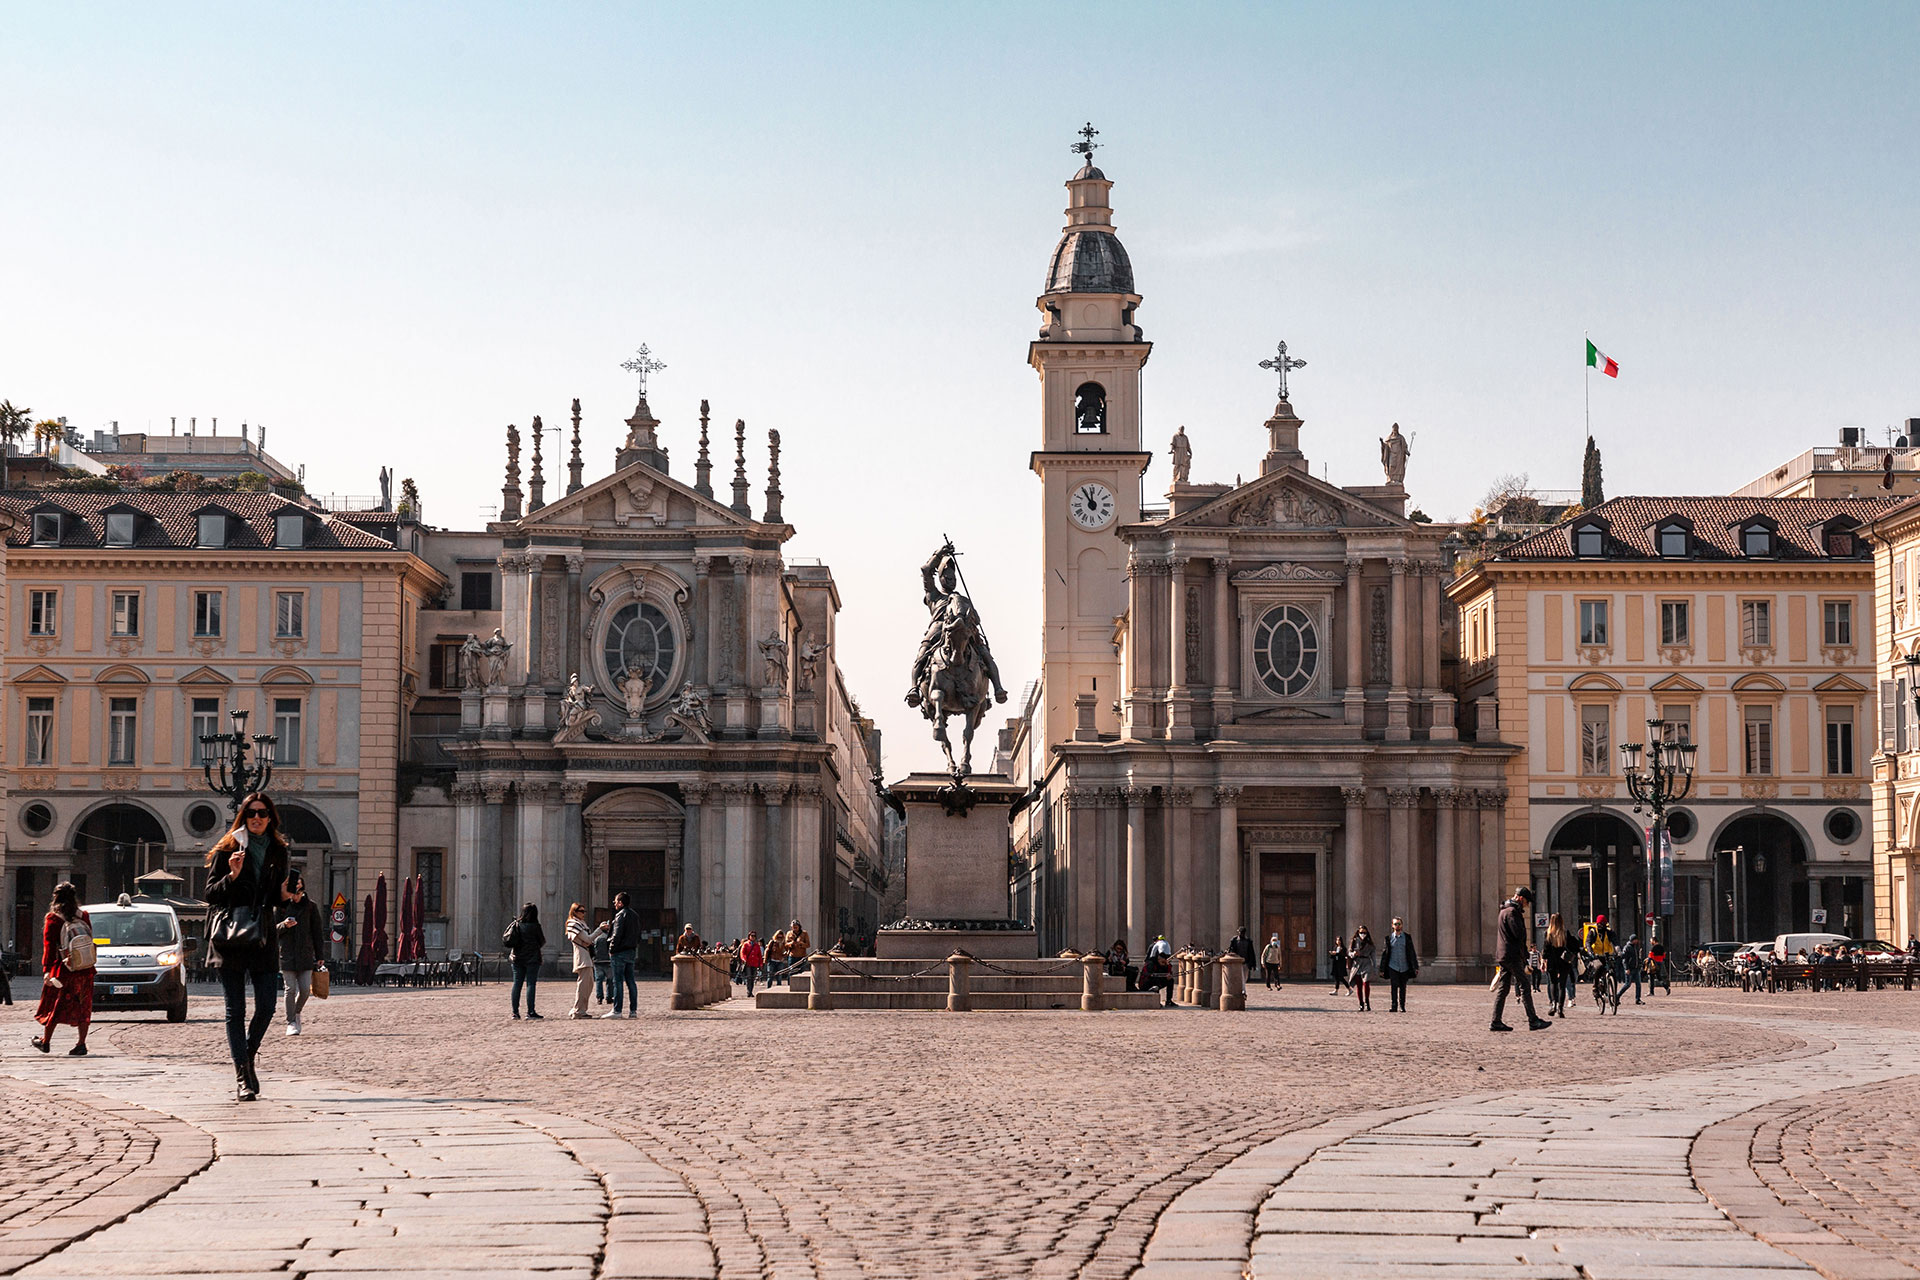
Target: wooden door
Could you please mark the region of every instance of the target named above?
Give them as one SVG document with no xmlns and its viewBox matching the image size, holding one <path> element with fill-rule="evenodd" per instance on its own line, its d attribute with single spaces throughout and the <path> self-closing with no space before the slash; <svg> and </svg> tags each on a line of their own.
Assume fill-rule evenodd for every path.
<svg viewBox="0 0 1920 1280">
<path fill-rule="evenodd" d="M 1314 855 L 1297 853 L 1262 853 L 1261 858 L 1261 914 L 1264 929 L 1257 945 L 1263 949 L 1273 934 L 1279 933 L 1284 960 L 1283 972 L 1290 977 L 1310 977 L 1315 973 L 1320 949 L 1315 924 L 1315 878 Z"/>
<path fill-rule="evenodd" d="M 623 891 L 627 893 L 641 934 L 636 966 L 640 972 L 665 973 L 669 970 L 671 945 L 677 926 L 674 913 L 665 906 L 665 852 L 661 850 L 610 850 L 608 856 L 609 897 Z"/>
</svg>

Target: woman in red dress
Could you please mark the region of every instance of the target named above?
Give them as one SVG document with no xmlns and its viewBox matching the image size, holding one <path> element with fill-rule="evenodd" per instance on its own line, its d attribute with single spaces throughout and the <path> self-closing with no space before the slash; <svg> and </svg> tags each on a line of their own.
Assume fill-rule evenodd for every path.
<svg viewBox="0 0 1920 1280">
<path fill-rule="evenodd" d="M 62 942 L 67 927 L 76 920 L 90 930 L 90 917 L 80 909 L 77 891 L 71 882 L 60 882 L 54 889 L 51 909 L 45 918 L 43 944 L 43 988 L 35 1018 L 46 1029 L 30 1043 L 42 1053 L 50 1052 L 52 1028 L 61 1024 L 76 1026 L 79 1042 L 68 1052 L 71 1057 L 87 1055 L 86 1039 L 93 1005 L 94 970 L 68 970 Z"/>
</svg>

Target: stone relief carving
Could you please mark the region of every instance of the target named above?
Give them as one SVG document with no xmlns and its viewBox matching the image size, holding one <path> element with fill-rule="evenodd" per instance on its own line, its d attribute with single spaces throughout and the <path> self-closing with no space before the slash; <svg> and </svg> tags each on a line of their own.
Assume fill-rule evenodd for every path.
<svg viewBox="0 0 1920 1280">
<path fill-rule="evenodd" d="M 1388 627 L 1388 589 L 1383 586 L 1375 586 L 1372 590 L 1369 605 L 1370 683 L 1385 683 L 1390 677 L 1390 643 Z"/>
<path fill-rule="evenodd" d="M 1331 502 L 1292 485 L 1284 485 L 1273 490 L 1252 495 L 1230 509 L 1229 518 L 1234 525 L 1242 527 L 1340 526 L 1343 522 L 1341 509 Z"/>
<path fill-rule="evenodd" d="M 1295 582 L 1334 583 L 1342 581 L 1340 575 L 1320 570 L 1308 565 L 1291 562 L 1279 562 L 1254 570 L 1243 571 L 1232 576 L 1231 582 L 1236 585 L 1279 582 Z"/>
<path fill-rule="evenodd" d="M 1194 672 L 1198 670 L 1200 661 L 1200 589 L 1196 586 L 1187 586 L 1186 591 L 1186 607 L 1183 664 L 1182 672 L 1178 673 L 1175 683 L 1190 683 L 1194 678 Z"/>
</svg>

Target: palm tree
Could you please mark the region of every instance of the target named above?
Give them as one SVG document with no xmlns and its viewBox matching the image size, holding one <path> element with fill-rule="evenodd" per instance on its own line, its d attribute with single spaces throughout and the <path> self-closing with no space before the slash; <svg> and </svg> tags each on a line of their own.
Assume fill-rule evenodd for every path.
<svg viewBox="0 0 1920 1280">
<path fill-rule="evenodd" d="M 32 427 L 31 409 L 14 407 L 8 399 L 0 403 L 0 489 L 6 488 L 6 465 L 5 460 L 8 449 L 18 440 L 24 437 Z"/>
</svg>

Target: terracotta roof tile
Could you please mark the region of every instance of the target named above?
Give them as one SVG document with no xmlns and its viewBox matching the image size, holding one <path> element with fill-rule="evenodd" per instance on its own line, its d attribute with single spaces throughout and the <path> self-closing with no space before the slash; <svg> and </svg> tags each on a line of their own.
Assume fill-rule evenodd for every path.
<svg viewBox="0 0 1920 1280">
<path fill-rule="evenodd" d="M 1771 519 L 1777 526 L 1774 560 L 1853 558 L 1830 556 L 1821 539 L 1822 525 L 1841 515 L 1863 525 L 1908 501 L 1903 497 L 1824 499 L 1814 498 L 1674 497 L 1627 496 L 1611 500 L 1507 546 L 1494 559 L 1505 561 L 1574 560 L 1571 529 L 1595 516 L 1605 520 L 1608 530 L 1608 560 L 1660 560 L 1655 544 L 1655 526 L 1673 516 L 1692 522 L 1695 561 L 1746 560 L 1739 543 L 1740 525 L 1756 516 Z"/>
<path fill-rule="evenodd" d="M 64 521 L 62 547 L 103 547 L 109 509 L 131 509 L 145 516 L 136 529 L 134 548 L 189 549 L 198 546 L 197 512 L 211 506 L 228 511 L 237 521 L 228 534 L 227 550 L 271 549 L 275 515 L 291 511 L 308 516 L 311 522 L 303 550 L 393 550 L 391 528 L 378 521 L 347 520 L 270 493 L 215 493 L 83 492 L 52 490 L 11 490 L 0 493 L 0 507 L 20 518 L 7 539 L 9 546 L 26 547 L 32 544 L 32 521 L 26 517 L 32 511 L 57 510 L 76 518 Z M 390 524 L 392 513 L 354 513 L 381 516 Z"/>
</svg>

